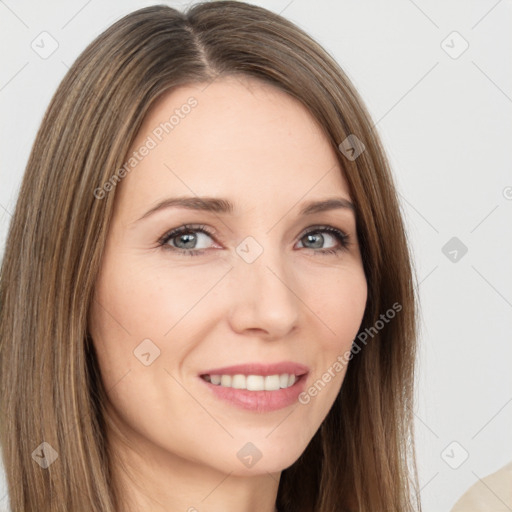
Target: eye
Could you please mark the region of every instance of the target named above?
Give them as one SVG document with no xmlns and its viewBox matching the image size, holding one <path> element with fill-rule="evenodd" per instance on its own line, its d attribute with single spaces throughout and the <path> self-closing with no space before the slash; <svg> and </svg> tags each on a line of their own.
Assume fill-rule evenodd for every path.
<svg viewBox="0 0 512 512">
<path fill-rule="evenodd" d="M 320 233 L 327 233 L 327 239 L 335 239 L 339 244 L 337 247 L 336 245 L 316 251 L 322 254 L 335 254 L 340 251 L 347 250 L 350 243 L 350 239 L 349 235 L 338 229 L 331 226 L 316 226 L 310 229 L 301 237 L 300 242 L 305 239 L 307 244 L 313 244 L 313 247 L 305 247 L 316 249 L 324 243 L 326 238 L 325 234 Z"/>
<path fill-rule="evenodd" d="M 203 225 L 197 226 L 185 225 L 172 230 L 163 236 L 158 242 L 164 249 L 176 251 L 181 254 L 186 254 L 192 256 L 201 254 L 205 251 L 199 250 L 196 246 L 197 242 L 201 240 L 204 236 L 198 236 L 198 233 L 211 238 L 214 233 L 210 233 L 207 227 Z M 176 240 L 178 241 L 174 244 L 169 244 L 169 242 Z"/>
<path fill-rule="evenodd" d="M 207 244 L 204 239 L 214 237 L 213 232 L 205 225 L 185 225 L 172 230 L 161 237 L 157 244 L 163 248 L 180 254 L 192 256 L 200 255 L 205 253 L 205 247 L 198 247 L 197 244 L 201 245 L 201 238 Z M 335 254 L 343 250 L 347 250 L 350 244 L 350 239 L 349 235 L 338 229 L 331 226 L 312 226 L 299 240 L 305 249 L 313 249 L 314 253 L 327 254 Z M 327 240 L 336 240 L 339 244 L 325 248 L 321 247 Z M 312 244 L 313 247 L 304 247 L 304 240 L 306 244 Z"/>
</svg>

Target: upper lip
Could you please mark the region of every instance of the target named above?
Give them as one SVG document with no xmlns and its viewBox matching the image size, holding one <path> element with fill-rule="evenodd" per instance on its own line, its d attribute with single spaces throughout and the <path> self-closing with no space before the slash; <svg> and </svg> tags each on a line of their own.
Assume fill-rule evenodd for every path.
<svg viewBox="0 0 512 512">
<path fill-rule="evenodd" d="M 234 375 L 238 374 L 247 375 L 257 375 L 266 376 L 280 374 L 292 374 L 299 376 L 309 372 L 309 368 L 302 364 L 289 361 L 280 362 L 271 364 L 259 363 L 242 364 L 219 368 L 211 369 L 200 373 L 200 375 Z"/>
</svg>

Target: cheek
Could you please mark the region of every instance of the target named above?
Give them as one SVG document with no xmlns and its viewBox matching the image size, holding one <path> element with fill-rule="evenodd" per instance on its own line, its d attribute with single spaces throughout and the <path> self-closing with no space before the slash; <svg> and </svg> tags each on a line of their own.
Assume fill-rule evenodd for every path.
<svg viewBox="0 0 512 512">
<path fill-rule="evenodd" d="M 304 294 L 307 298 L 307 303 L 314 305 L 312 309 L 316 318 L 316 324 L 323 327 L 322 332 L 326 333 L 321 339 L 324 354 L 332 355 L 349 348 L 358 331 L 363 318 L 367 300 L 367 282 L 362 267 L 352 266 L 354 267 L 343 267 L 331 272 L 318 273 L 315 280 L 316 286 L 312 286 L 308 279 L 309 284 L 303 283 Z"/>
<path fill-rule="evenodd" d="M 194 341 L 190 328 L 215 315 L 211 303 L 206 296 L 226 271 L 225 266 L 219 266 L 200 271 L 189 264 L 171 265 L 165 262 L 151 263 L 147 256 L 127 258 L 111 255 L 105 261 L 96 284 L 95 299 L 91 308 L 90 329 L 106 385 L 111 385 L 128 371 L 138 374 L 146 369 L 135 356 L 140 347 L 148 347 L 158 354 L 157 365 L 170 364 L 168 346 L 172 342 L 172 364 L 178 364 L 194 346 Z M 148 343 L 144 340 L 150 340 L 155 344 Z"/>
<path fill-rule="evenodd" d="M 169 375 L 182 379 L 178 368 L 198 343 L 192 333 L 193 327 L 197 322 L 195 305 L 219 279 L 214 272 L 200 273 L 184 266 L 171 270 L 162 264 L 154 265 L 134 258 L 128 259 L 112 258 L 106 261 L 96 284 L 95 300 L 91 309 L 90 330 L 96 350 L 100 372 L 116 418 L 128 425 L 144 438 L 150 438 L 165 444 L 171 426 L 176 435 L 168 442 L 174 443 L 173 439 L 187 440 L 185 446 L 192 444 L 193 428 L 183 420 L 183 413 L 195 408 L 188 392 Z M 147 352 L 151 362 L 147 366 L 142 362 Z M 208 425 L 208 417 L 201 417 L 199 423 Z M 173 445 L 173 452 L 180 452 L 180 443 Z"/>
<path fill-rule="evenodd" d="M 97 299 L 108 313 L 106 323 L 116 331 L 122 326 L 125 338 L 128 333 L 134 343 L 139 338 L 151 337 L 162 338 L 179 320 L 187 315 L 218 279 L 216 275 L 220 272 L 197 272 L 192 267 L 180 266 L 173 267 L 148 263 L 142 257 L 121 262 L 117 265 L 107 265 L 97 285 Z"/>
<path fill-rule="evenodd" d="M 318 426 L 328 413 L 341 388 L 350 361 L 349 356 L 352 345 L 363 319 L 367 298 L 367 282 L 362 268 L 347 267 L 322 278 L 319 273 L 316 281 L 319 286 L 311 287 L 304 291 L 308 298 L 306 302 L 316 305 L 310 320 L 314 328 L 311 335 L 316 339 L 311 358 L 315 362 L 315 366 L 304 391 L 299 398 L 299 402 L 310 418 L 315 420 L 311 423 Z"/>
</svg>

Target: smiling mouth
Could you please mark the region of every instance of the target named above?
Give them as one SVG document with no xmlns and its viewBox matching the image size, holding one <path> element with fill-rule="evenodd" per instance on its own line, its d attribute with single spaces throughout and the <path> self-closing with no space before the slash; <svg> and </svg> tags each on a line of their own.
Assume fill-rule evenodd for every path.
<svg viewBox="0 0 512 512">
<path fill-rule="evenodd" d="M 275 391 L 288 388 L 294 385 L 303 375 L 297 376 L 294 374 L 284 373 L 264 376 L 260 375 L 249 375 L 239 374 L 231 375 L 223 374 L 225 375 L 206 374 L 199 376 L 205 381 L 217 386 L 221 387 L 238 389 L 252 391 Z"/>
</svg>

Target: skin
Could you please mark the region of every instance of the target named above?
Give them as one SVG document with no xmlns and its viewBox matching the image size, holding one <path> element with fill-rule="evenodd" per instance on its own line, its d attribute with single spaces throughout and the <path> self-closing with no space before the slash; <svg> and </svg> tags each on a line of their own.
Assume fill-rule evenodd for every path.
<svg viewBox="0 0 512 512">
<path fill-rule="evenodd" d="M 330 410 L 343 382 L 346 366 L 306 405 L 297 403 L 277 411 L 261 413 L 240 409 L 211 395 L 197 375 L 208 369 L 242 363 L 292 361 L 309 366 L 306 390 L 350 347 L 359 329 L 367 299 L 367 288 L 356 231 L 356 217 L 350 209 L 337 209 L 302 217 L 297 214 L 303 202 L 336 196 L 350 199 L 349 189 L 332 146 L 307 110 L 296 100 L 272 86 L 251 79 L 228 77 L 206 84 L 185 85 L 162 96 L 148 113 L 131 150 L 139 148 L 154 129 L 193 95 L 199 104 L 116 186 L 115 208 L 88 323 L 109 401 L 106 405 L 109 425 L 107 433 L 116 456 L 115 481 L 124 488 L 125 510 L 180 512 L 273 512 L 281 473 L 298 459 Z M 171 208 L 137 220 L 162 199 L 183 195 L 224 197 L 235 204 L 236 214 L 213 213 Z M 188 245 L 177 235 L 166 245 L 204 249 L 204 253 L 193 257 L 159 247 L 158 240 L 170 230 L 185 224 L 206 225 L 215 231 L 213 237 L 196 231 L 197 246 Z M 252 236 L 264 250 L 256 260 L 248 264 L 235 250 L 247 236 Z M 303 232 L 317 224 L 338 228 L 351 237 L 346 250 L 331 232 L 315 231 L 318 241 L 309 241 Z M 144 339 L 150 339 L 161 353 L 149 366 L 143 365 L 133 352 Z M 241 463 L 236 453 L 249 441 L 263 454 L 250 469 Z M 321 254 L 321 249 L 341 247 L 337 254 Z"/>
</svg>

